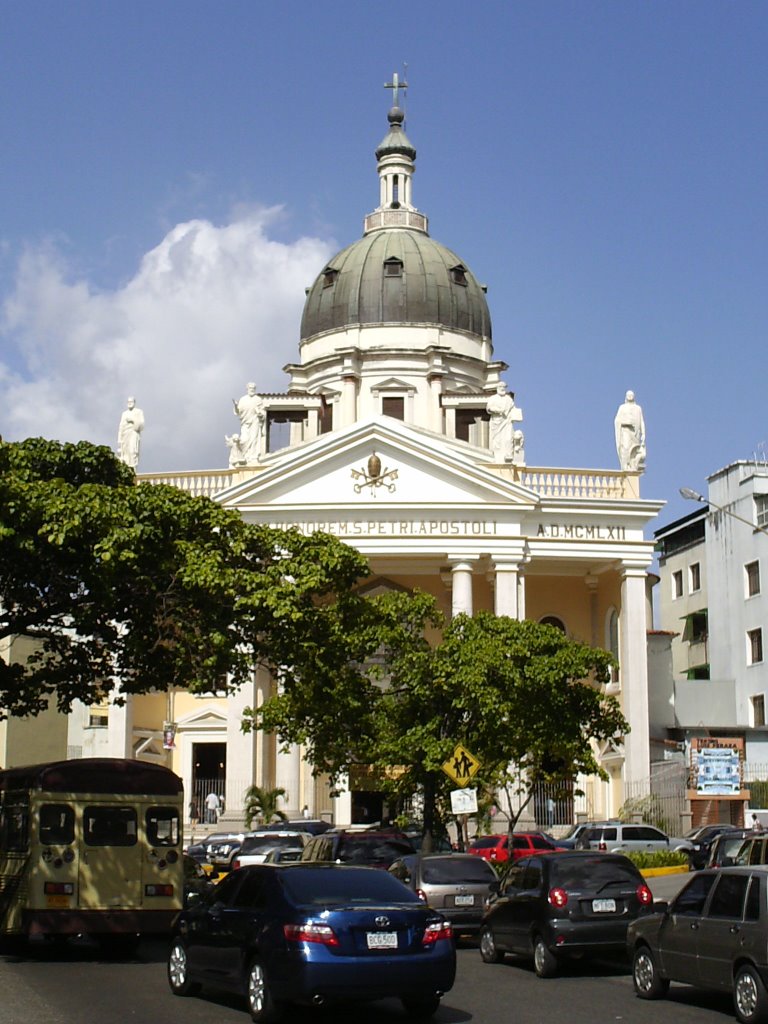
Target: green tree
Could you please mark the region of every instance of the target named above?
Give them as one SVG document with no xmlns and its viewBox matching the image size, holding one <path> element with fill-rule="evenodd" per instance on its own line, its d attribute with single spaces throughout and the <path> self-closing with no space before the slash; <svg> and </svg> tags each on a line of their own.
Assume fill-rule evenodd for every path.
<svg viewBox="0 0 768 1024">
<path fill-rule="evenodd" d="M 325 630 L 333 608 L 369 570 L 355 550 L 324 534 L 305 537 L 293 530 L 279 530 L 245 523 L 239 514 L 170 486 L 142 483 L 106 448 L 85 443 L 63 444 L 38 438 L 16 443 L 0 443 L 0 639 L 22 636 L 34 641 L 34 654 L 22 664 L 0 660 L 0 708 L 3 714 L 36 714 L 53 694 L 64 712 L 76 698 L 91 703 L 114 691 L 118 679 L 124 693 L 139 693 L 176 686 L 204 692 L 228 685 L 234 689 L 250 677 L 255 662 L 282 665 L 307 663 L 307 641 L 319 640 L 317 613 Z"/>
<path fill-rule="evenodd" d="M 269 788 L 252 785 L 247 790 L 244 797 L 245 827 L 249 829 L 254 818 L 260 819 L 264 824 L 268 824 L 275 820 L 288 821 L 287 816 L 278 806 L 279 800 L 287 795 L 284 788 L 280 787 Z"/>
<path fill-rule="evenodd" d="M 605 696 L 598 685 L 608 680 L 612 659 L 609 653 L 572 640 L 554 627 L 482 613 L 445 620 L 427 595 L 389 594 L 372 601 L 370 629 L 357 637 L 367 639 L 367 650 L 358 650 L 358 661 L 331 703 L 323 699 L 314 682 L 292 675 L 282 692 L 260 708 L 259 719 L 286 739 L 307 743 L 311 759 L 336 777 L 360 762 L 393 771 L 386 772 L 392 794 L 403 797 L 423 793 L 425 838 L 430 836 L 446 811 L 450 789 L 456 788 L 441 769 L 459 742 L 473 753 L 483 765 L 483 782 L 497 786 L 509 784 L 509 765 L 516 766 L 516 787 L 525 801 L 537 783 L 575 774 L 600 772 L 591 741 L 623 735 L 629 729 L 614 698 Z"/>
</svg>

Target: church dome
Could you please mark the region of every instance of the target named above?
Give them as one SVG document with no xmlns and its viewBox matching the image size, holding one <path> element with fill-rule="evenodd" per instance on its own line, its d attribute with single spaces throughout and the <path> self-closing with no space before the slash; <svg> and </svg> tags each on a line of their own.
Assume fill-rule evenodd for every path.
<svg viewBox="0 0 768 1024">
<path fill-rule="evenodd" d="M 408 88 L 395 77 L 391 86 L 395 91 L 395 102 L 388 114 L 389 130 L 375 152 L 380 183 L 380 205 L 365 218 L 364 237 L 341 251 L 329 261 L 308 291 L 301 323 L 302 342 L 327 332 L 376 325 L 435 326 L 490 341 L 491 323 L 485 292 L 458 255 L 429 237 L 427 217 L 411 203 L 416 150 L 404 131 L 405 116 L 397 101 L 399 88 Z"/>
<path fill-rule="evenodd" d="M 370 232 L 332 258 L 310 288 L 305 303 L 301 326 L 301 341 L 326 331 L 376 324 L 436 325 L 487 339 L 491 338 L 491 319 L 484 290 L 467 267 L 456 254 L 420 230 L 385 227 Z"/>
</svg>

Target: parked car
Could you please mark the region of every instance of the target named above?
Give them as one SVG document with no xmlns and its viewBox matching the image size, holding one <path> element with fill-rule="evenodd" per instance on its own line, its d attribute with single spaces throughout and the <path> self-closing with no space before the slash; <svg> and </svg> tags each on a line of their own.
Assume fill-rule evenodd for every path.
<svg viewBox="0 0 768 1024">
<path fill-rule="evenodd" d="M 516 832 L 512 834 L 511 859 L 515 860 L 535 854 L 546 854 L 558 852 L 564 850 L 551 839 L 539 832 Z M 501 863 L 510 860 L 509 833 L 504 833 L 476 838 L 469 846 L 468 852 L 473 855 L 482 857 L 493 863 Z"/>
<path fill-rule="evenodd" d="M 736 829 L 731 832 L 721 833 L 712 843 L 707 860 L 706 867 L 717 868 L 734 864 L 736 856 L 746 837 L 753 834 L 749 829 Z"/>
<path fill-rule="evenodd" d="M 764 985 L 768 974 L 768 870 L 765 866 L 735 867 L 698 871 L 663 912 L 633 922 L 628 929 L 627 942 L 633 965 L 633 981 L 636 994 L 642 999 L 656 999 L 666 995 L 671 981 L 682 982 L 710 990 L 731 991 L 736 1015 L 743 1024 L 757 1024 L 768 1016 L 768 994 Z"/>
<path fill-rule="evenodd" d="M 169 985 L 176 995 L 192 995 L 205 985 L 244 995 L 254 1021 L 274 1020 L 289 1003 L 320 1005 L 338 1000 L 369 1001 L 398 996 L 408 1014 L 429 1017 L 437 1010 L 442 995 L 452 987 L 455 974 L 455 951 L 450 923 L 387 872 L 362 867 L 298 863 L 289 865 L 257 865 L 232 872 L 205 901 L 180 913 L 175 921 L 168 964 Z"/>
<path fill-rule="evenodd" d="M 562 836 L 557 838 L 556 842 L 558 846 L 568 849 L 574 849 L 579 838 L 585 830 L 597 827 L 598 825 L 619 823 L 617 819 L 615 820 L 581 822 L 572 825 L 568 831 Z"/>
<path fill-rule="evenodd" d="M 698 827 L 688 832 L 683 838 L 690 842 L 692 849 L 688 855 L 691 869 L 698 870 L 706 867 L 712 845 L 721 834 L 739 831 L 735 826 L 723 823 L 718 823 Z"/>
<path fill-rule="evenodd" d="M 233 859 L 239 851 L 246 833 L 241 832 L 237 833 L 227 833 L 220 839 L 208 845 L 206 857 L 208 863 L 212 865 L 215 870 L 221 872 L 226 872 L 230 870 Z"/>
<path fill-rule="evenodd" d="M 412 890 L 432 908 L 438 910 L 451 921 L 455 934 L 476 933 L 479 929 L 487 900 L 499 889 L 499 881 L 495 871 L 485 859 L 458 853 L 440 853 L 436 854 L 410 854 L 398 859 L 390 866 L 389 871 Z"/>
<path fill-rule="evenodd" d="M 396 830 L 368 831 L 333 830 L 312 838 L 303 849 L 302 862 L 332 862 L 366 865 L 386 869 L 399 857 L 416 851 L 404 833 Z"/>
<path fill-rule="evenodd" d="M 229 833 L 223 832 L 215 832 L 208 835 L 196 843 L 189 845 L 185 852 L 191 857 L 199 863 L 207 863 L 207 856 L 209 848 L 213 845 L 226 839 Z"/>
<path fill-rule="evenodd" d="M 309 833 L 294 831 L 273 831 L 265 830 L 247 834 L 244 838 L 239 850 L 233 858 L 231 865 L 232 870 L 242 867 L 264 862 L 268 854 L 273 850 L 279 848 L 296 850 L 300 857 L 304 847 L 312 837 Z"/>
<path fill-rule="evenodd" d="M 186 907 L 207 896 L 214 887 L 214 883 L 208 877 L 201 864 L 187 854 L 183 854 L 184 905 Z"/>
<path fill-rule="evenodd" d="M 264 859 L 264 863 L 279 863 L 283 864 L 301 861 L 302 849 L 291 847 L 278 847 L 269 850 Z"/>
<path fill-rule="evenodd" d="M 308 819 L 300 818 L 274 822 L 264 826 L 264 830 L 280 831 L 288 829 L 310 833 L 314 835 L 321 834 L 329 830 L 334 827 L 328 822 L 321 819 Z"/>
<path fill-rule="evenodd" d="M 592 849 L 611 852 L 640 851 L 654 852 L 661 850 L 668 850 L 689 853 L 692 849 L 692 845 L 687 839 L 669 836 L 654 826 L 640 823 L 612 823 L 596 826 L 584 831 L 577 841 L 577 849 Z"/>
<path fill-rule="evenodd" d="M 768 834 L 761 832 L 754 832 L 750 831 L 743 836 L 741 844 L 736 853 L 733 861 L 734 865 L 763 865 L 768 864 Z"/>
<path fill-rule="evenodd" d="M 570 954 L 624 952 L 629 921 L 652 911 L 653 896 L 636 866 L 624 855 L 574 851 L 566 851 L 555 857 L 530 856 L 512 865 L 497 896 L 492 898 L 481 924 L 479 950 L 486 963 L 499 963 L 508 952 L 531 956 L 538 977 L 550 977 L 557 973 L 560 960 Z"/>
</svg>

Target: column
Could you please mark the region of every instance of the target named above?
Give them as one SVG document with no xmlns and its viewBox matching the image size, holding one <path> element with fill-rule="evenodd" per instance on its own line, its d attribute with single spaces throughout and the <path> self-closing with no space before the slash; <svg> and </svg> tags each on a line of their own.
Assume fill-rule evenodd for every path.
<svg viewBox="0 0 768 1024">
<path fill-rule="evenodd" d="M 342 427 L 352 425 L 356 420 L 357 376 L 347 372 L 342 379 L 341 411 Z"/>
<path fill-rule="evenodd" d="M 444 434 L 444 429 L 441 402 L 443 375 L 442 373 L 430 373 L 428 377 L 429 389 L 430 387 L 429 400 L 430 405 L 429 412 L 429 423 L 430 427 L 435 433 Z"/>
<path fill-rule="evenodd" d="M 110 757 L 130 759 L 134 757 L 133 744 L 133 697 L 129 694 L 121 694 L 121 688 L 118 683 L 114 693 L 113 700 L 110 704 L 108 716 L 108 749 Z M 125 703 L 119 704 L 114 703 L 114 697 L 122 696 Z"/>
<path fill-rule="evenodd" d="M 517 583 L 518 590 L 517 595 L 518 618 L 523 621 L 526 617 L 526 583 L 524 574 L 518 572 Z"/>
<path fill-rule="evenodd" d="M 597 597 L 598 581 L 597 577 L 588 572 L 584 578 L 588 594 L 590 617 L 590 644 L 594 647 L 605 647 L 605 641 L 600 639 L 598 616 L 598 604 Z"/>
<path fill-rule="evenodd" d="M 504 616 L 515 619 L 519 618 L 518 592 L 519 566 L 518 562 L 494 562 L 494 612 L 496 616 Z"/>
<path fill-rule="evenodd" d="M 224 803 L 224 810 L 220 817 L 219 821 L 243 824 L 244 796 L 246 791 L 255 781 L 256 752 L 258 733 L 254 728 L 247 733 L 242 730 L 243 713 L 247 707 L 258 707 L 258 692 L 255 675 L 250 680 L 228 697 L 227 704 L 226 744 L 226 765 Z"/>
<path fill-rule="evenodd" d="M 473 612 L 473 603 L 472 580 L 473 566 L 471 560 L 461 560 L 451 564 L 452 580 L 452 617 L 462 613 L 472 616 Z"/>
<path fill-rule="evenodd" d="M 333 822 L 335 826 L 342 826 L 347 824 L 351 824 L 352 808 L 352 799 L 348 776 L 342 776 L 337 781 L 335 789 L 336 795 L 333 799 Z"/>
<path fill-rule="evenodd" d="M 286 795 L 280 799 L 281 809 L 291 818 L 300 817 L 302 792 L 300 787 L 301 765 L 301 752 L 299 744 L 291 744 L 287 749 L 283 749 L 284 745 L 277 736 L 278 747 L 276 757 L 276 787 L 286 790 Z"/>
<path fill-rule="evenodd" d="M 623 565 L 622 570 L 620 625 L 620 658 L 624 714 L 631 727 L 631 732 L 624 738 L 624 782 L 638 782 L 650 777 L 649 717 L 647 665 L 646 568 Z"/>
</svg>

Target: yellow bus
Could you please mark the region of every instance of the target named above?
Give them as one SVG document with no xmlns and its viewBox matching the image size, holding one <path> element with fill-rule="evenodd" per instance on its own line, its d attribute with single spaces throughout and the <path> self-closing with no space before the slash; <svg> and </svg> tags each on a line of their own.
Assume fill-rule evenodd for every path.
<svg viewBox="0 0 768 1024">
<path fill-rule="evenodd" d="M 0 770 L 0 937 L 65 936 L 88 933 L 108 942 L 130 944 L 140 933 L 165 933 L 183 902 L 183 867 L 181 841 L 183 787 L 181 779 L 165 767 L 139 761 L 105 758 L 85 758 Z"/>
</svg>

